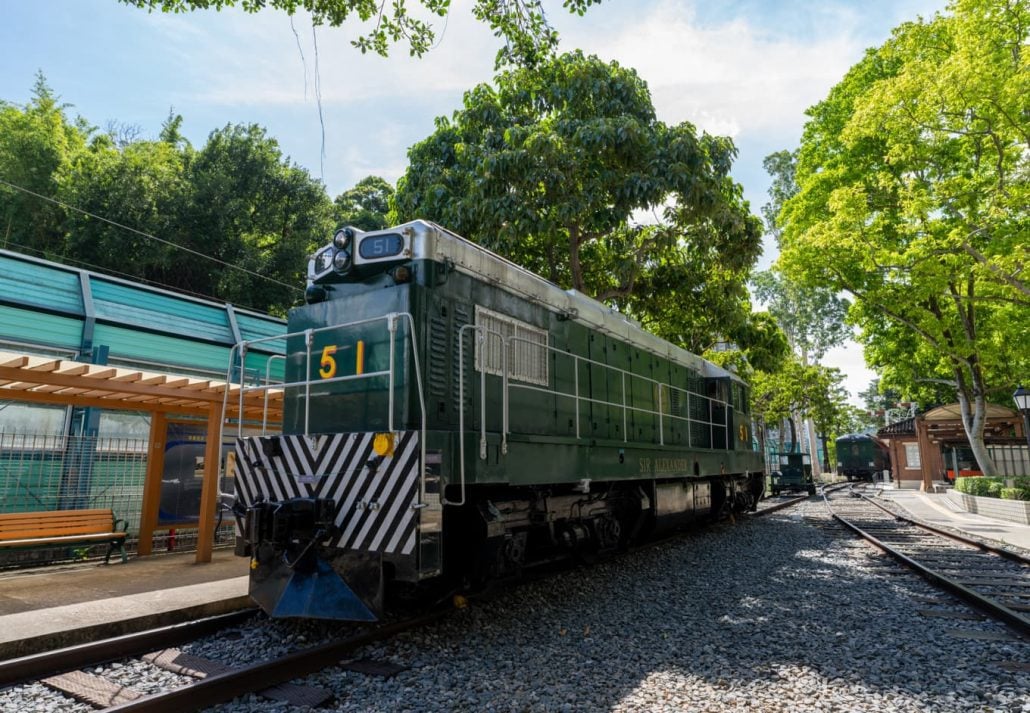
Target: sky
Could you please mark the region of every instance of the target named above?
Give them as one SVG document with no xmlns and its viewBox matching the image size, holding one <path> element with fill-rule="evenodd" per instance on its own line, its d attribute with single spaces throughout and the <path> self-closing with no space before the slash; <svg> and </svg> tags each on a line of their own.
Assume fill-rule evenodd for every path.
<svg viewBox="0 0 1030 713">
<path fill-rule="evenodd" d="M 436 116 L 451 116 L 468 88 L 492 80 L 499 41 L 470 14 L 471 0 L 454 0 L 447 20 L 436 19 L 437 43 L 422 59 L 410 57 L 405 46 L 394 46 L 389 58 L 360 53 L 349 44 L 362 32 L 357 20 L 338 28 L 313 28 L 309 17 L 266 10 L 256 15 L 230 10 L 177 14 L 151 13 L 111 0 L 0 0 L 0 100 L 20 105 L 28 102 L 37 71 L 70 109 L 98 128 L 131 127 L 143 138 L 155 138 L 171 110 L 184 117 L 183 134 L 198 147 L 212 130 L 234 123 L 258 123 L 277 139 L 284 154 L 323 181 L 333 197 L 370 174 L 395 182 L 407 168 L 407 148 L 432 133 Z M 543 0 L 549 19 L 561 35 L 561 50 L 577 49 L 634 69 L 648 83 L 659 120 L 673 125 L 687 120 L 703 131 L 732 137 L 739 152 L 732 171 L 756 215 L 767 199 L 769 179 L 762 166 L 763 157 L 777 150 L 796 148 L 804 125 L 806 108 L 820 101 L 867 49 L 884 43 L 895 25 L 945 9 L 942 0 L 604 0 L 581 17 L 568 14 L 557 0 Z M 864 366 L 860 345 L 850 343 L 827 354 L 822 363 L 842 369 L 853 403 L 875 375 Z M 767 242 L 759 267 L 767 268 L 775 258 L 775 246 Z"/>
</svg>

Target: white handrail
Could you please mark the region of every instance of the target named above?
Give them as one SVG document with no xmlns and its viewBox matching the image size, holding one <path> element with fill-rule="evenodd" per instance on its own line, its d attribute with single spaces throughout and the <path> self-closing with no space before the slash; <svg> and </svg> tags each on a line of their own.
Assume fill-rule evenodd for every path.
<svg viewBox="0 0 1030 713">
<path fill-rule="evenodd" d="M 427 418 L 424 390 L 414 319 L 410 312 L 395 313 L 291 333 L 241 342 L 231 348 L 226 380 L 226 389 L 223 398 L 223 416 L 219 435 L 224 424 L 228 401 L 229 388 L 232 383 L 232 357 L 237 350 L 244 356 L 249 347 L 257 343 L 284 340 L 294 337 L 303 336 L 305 340 L 305 379 L 274 384 L 269 383 L 270 364 L 271 358 L 287 358 L 281 355 L 272 355 L 266 365 L 266 384 L 246 388 L 240 369 L 240 417 L 237 424 L 237 437 L 243 437 L 243 408 L 245 392 L 264 391 L 264 409 L 262 425 L 262 434 L 266 432 L 269 394 L 271 389 L 304 388 L 304 436 L 310 436 L 310 394 L 312 382 L 321 385 L 381 377 L 387 377 L 389 386 L 388 403 L 388 427 L 390 432 L 394 432 L 395 418 L 395 402 L 394 387 L 396 383 L 396 321 L 403 318 L 409 326 L 409 337 L 412 347 L 412 363 L 414 368 L 421 420 L 420 437 L 420 475 L 421 493 L 425 489 Z M 390 333 L 389 369 L 315 380 L 311 378 L 311 351 L 315 335 L 322 332 L 353 328 L 357 326 L 379 322 L 387 320 L 387 327 Z"/>
</svg>

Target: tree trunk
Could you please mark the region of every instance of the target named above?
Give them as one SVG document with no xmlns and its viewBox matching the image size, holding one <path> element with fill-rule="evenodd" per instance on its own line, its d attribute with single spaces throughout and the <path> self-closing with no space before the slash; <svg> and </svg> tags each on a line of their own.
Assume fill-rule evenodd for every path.
<svg viewBox="0 0 1030 713">
<path fill-rule="evenodd" d="M 580 261 L 580 249 L 581 239 L 579 226 L 573 225 L 569 227 L 569 251 L 570 265 L 572 288 L 583 293 L 583 282 L 582 267 Z"/>
<path fill-rule="evenodd" d="M 798 442 L 798 434 L 796 422 L 793 416 L 788 416 L 787 420 L 790 428 L 791 440 L 791 446 L 789 452 L 799 452 L 800 450 Z"/>
<path fill-rule="evenodd" d="M 972 452 L 984 476 L 997 476 L 997 468 L 987 449 L 984 439 L 987 406 L 982 374 L 975 366 L 971 371 L 972 389 L 965 378 L 966 374 L 960 369 L 955 369 L 958 380 L 957 394 L 963 426 Z"/>
</svg>

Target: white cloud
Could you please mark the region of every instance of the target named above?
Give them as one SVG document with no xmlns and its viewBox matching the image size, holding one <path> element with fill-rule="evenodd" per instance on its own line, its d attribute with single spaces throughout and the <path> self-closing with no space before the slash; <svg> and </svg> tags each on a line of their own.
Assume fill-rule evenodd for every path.
<svg viewBox="0 0 1030 713">
<path fill-rule="evenodd" d="M 821 361 L 824 366 L 839 368 L 844 375 L 844 387 L 851 393 L 850 403 L 857 406 L 863 406 L 862 400 L 858 398 L 858 393 L 867 389 L 872 379 L 876 377 L 875 373 L 865 366 L 862 346 L 850 340 L 845 344 L 829 350 Z"/>
<path fill-rule="evenodd" d="M 409 57 L 404 43 L 393 45 L 389 59 L 359 52 L 350 43 L 370 27 L 355 21 L 338 28 L 320 27 L 313 29 L 308 15 L 298 14 L 292 20 L 283 13 L 269 10 L 250 15 L 238 10 L 154 16 L 154 23 L 167 40 L 166 50 L 176 54 L 182 70 L 196 77 L 191 100 L 219 105 L 301 105 L 315 101 L 315 81 L 319 83 L 323 105 L 352 105 L 366 100 L 390 98 L 402 112 L 404 97 L 426 97 L 441 93 L 459 94 L 479 82 L 491 80 L 497 41 L 483 24 L 474 20 L 466 0 L 454 3 L 447 19 L 434 18 L 438 45 L 422 59 Z"/>
<path fill-rule="evenodd" d="M 691 3 L 665 1 L 631 22 L 587 35 L 574 24 L 567 33 L 567 46 L 580 46 L 602 57 L 635 68 L 648 83 L 661 119 L 672 124 L 686 120 L 711 133 L 736 136 L 744 132 L 798 135 L 805 108 L 822 99 L 830 87 L 839 80 L 860 53 L 862 45 L 849 31 L 854 21 L 844 21 L 836 13 L 815 41 L 793 38 L 773 37 L 744 18 L 706 27 L 698 22 Z"/>
</svg>

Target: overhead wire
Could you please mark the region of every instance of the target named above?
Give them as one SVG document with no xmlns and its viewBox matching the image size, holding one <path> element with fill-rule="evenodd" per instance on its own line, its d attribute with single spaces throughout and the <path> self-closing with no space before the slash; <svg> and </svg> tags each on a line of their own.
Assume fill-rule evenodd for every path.
<svg viewBox="0 0 1030 713">
<path fill-rule="evenodd" d="M 221 265 L 229 269 L 238 271 L 298 292 L 304 291 L 294 285 L 288 284 L 254 271 L 219 259 L 190 248 L 125 225 L 112 220 L 12 183 L 0 177 L 0 184 L 69 210 L 77 212 L 129 232 L 191 254 L 214 263 Z"/>
</svg>

